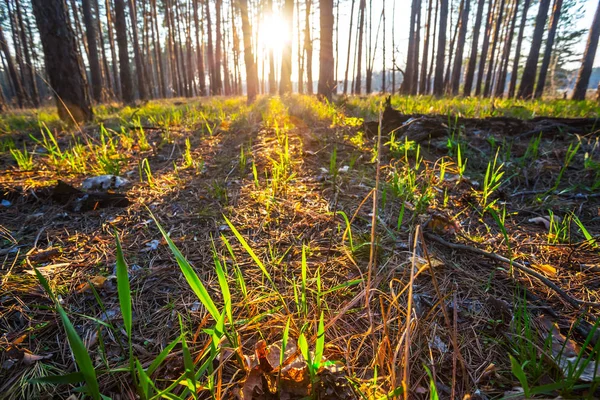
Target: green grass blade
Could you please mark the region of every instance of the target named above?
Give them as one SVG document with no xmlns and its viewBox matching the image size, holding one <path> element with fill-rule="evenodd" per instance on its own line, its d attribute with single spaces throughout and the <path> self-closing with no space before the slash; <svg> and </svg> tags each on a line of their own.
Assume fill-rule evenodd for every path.
<svg viewBox="0 0 600 400">
<path fill-rule="evenodd" d="M 67 334 L 67 338 L 77 364 L 86 382 L 89 393 L 93 399 L 97 400 L 101 399 L 101 396 L 97 379 L 96 372 L 91 359 L 83 342 L 68 317 L 66 312 L 56 299 L 47 281 L 41 273 L 34 267 L 35 274 L 42 285 L 54 303 L 57 311 L 60 317 Z"/>
<path fill-rule="evenodd" d="M 218 320 L 220 314 L 208 292 L 198 276 L 190 264 L 170 238 L 167 233 L 159 223 L 151 212 L 151 217 L 152 217 L 176 259 L 177 262 L 186 280 L 200 301 L 215 320 Z"/>
<path fill-rule="evenodd" d="M 211 238 L 214 263 L 219 283 L 223 297 L 225 310 L 230 323 L 234 322 L 232 314 L 232 301 L 226 274 L 223 268 L 223 266 L 218 257 L 214 243 Z"/>
<path fill-rule="evenodd" d="M 317 336 L 315 348 L 315 352 L 313 364 L 315 370 L 318 370 L 322 360 L 324 350 L 325 340 L 325 332 L 324 327 L 323 312 L 321 312 L 320 320 L 317 331 Z"/>
<path fill-rule="evenodd" d="M 64 384 L 76 384 L 84 381 L 85 379 L 84 375 L 80 372 L 74 372 L 76 373 L 71 373 L 63 375 L 53 375 L 37 378 L 32 379 L 27 382 L 34 384 L 51 384 L 55 385 Z"/>
<path fill-rule="evenodd" d="M 131 344 L 132 332 L 132 306 L 131 293 L 128 272 L 128 267 L 124 258 L 121 244 L 117 233 L 115 231 L 115 237 L 117 249 L 116 262 L 117 288 L 121 313 L 123 318 L 125 329 L 127 333 L 130 353 L 130 363 L 132 360 L 132 348 Z"/>
<path fill-rule="evenodd" d="M 279 361 L 280 363 L 280 369 L 281 369 L 285 360 L 285 352 L 287 347 L 287 343 L 289 338 L 289 336 L 290 318 L 288 317 L 286 324 L 286 325 L 283 331 L 282 342 Z"/>
</svg>

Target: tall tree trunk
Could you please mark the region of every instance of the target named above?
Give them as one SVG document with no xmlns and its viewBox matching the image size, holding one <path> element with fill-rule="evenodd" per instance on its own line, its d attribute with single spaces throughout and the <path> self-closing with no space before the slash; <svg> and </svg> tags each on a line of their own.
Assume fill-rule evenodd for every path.
<svg viewBox="0 0 600 400">
<path fill-rule="evenodd" d="M 198 13 L 198 0 L 193 0 L 193 4 L 194 12 L 193 10 L 195 29 L 196 29 L 195 42 L 196 40 L 197 63 L 198 75 L 200 91 L 200 96 L 206 96 L 206 85 L 204 63 L 203 30 L 199 22 Z M 232 9 L 233 11 L 233 4 Z"/>
<path fill-rule="evenodd" d="M 77 42 L 80 42 L 84 50 L 84 51 L 80 53 L 78 51 L 78 55 L 83 66 L 83 60 L 80 54 L 85 54 L 89 59 L 89 50 L 87 44 L 87 40 L 83 32 L 83 31 L 79 16 L 78 6 L 75 0 L 70 0 L 71 8 L 73 13 L 74 25 L 75 23 L 76 40 L 77 38 L 81 39 Z"/>
<path fill-rule="evenodd" d="M 221 74 L 222 52 L 221 10 L 222 0 L 216 0 L 215 4 L 216 10 L 216 24 L 215 28 L 216 32 L 215 55 L 215 94 L 219 95 L 222 94 L 222 78 Z"/>
<path fill-rule="evenodd" d="M 508 98 L 513 98 L 515 95 L 517 78 L 522 44 L 526 24 L 527 14 L 531 1 L 532 0 L 525 0 L 523 5 L 523 9 L 521 13 L 520 27 L 517 39 L 517 43 L 511 72 L 511 76 L 508 93 Z"/>
<path fill-rule="evenodd" d="M 281 72 L 279 94 L 281 95 L 292 92 L 291 71 L 292 73 L 292 47 L 294 0 L 284 0 L 283 17 L 288 30 L 285 44 L 284 44 L 282 52 L 281 68 Z"/>
<path fill-rule="evenodd" d="M 333 13 L 333 0 L 320 0 L 320 41 L 319 64 L 319 71 L 318 92 L 319 96 L 331 100 L 336 86 L 334 77 L 333 38 L 333 28 L 334 24 Z"/>
<path fill-rule="evenodd" d="M 114 0 L 115 20 L 115 25 L 119 55 L 120 75 L 122 99 L 127 104 L 134 102 L 134 95 L 133 84 L 130 67 L 128 45 L 127 30 L 124 0 Z M 45 0 L 37 0 L 41 2 Z"/>
<path fill-rule="evenodd" d="M 187 77 L 185 63 L 185 57 L 183 51 L 183 41 L 181 37 L 180 21 L 182 21 L 180 14 L 180 7 L 179 0 L 175 0 L 175 12 L 171 14 L 173 27 L 176 33 L 176 60 L 179 78 L 181 83 L 182 93 L 184 93 L 186 97 L 191 97 L 190 90 L 190 86 Z"/>
<path fill-rule="evenodd" d="M 101 67 L 101 74 L 102 80 L 106 85 L 106 91 L 103 87 L 102 94 L 103 98 L 114 95 L 114 90 L 112 82 L 110 75 L 110 71 L 107 58 L 104 42 L 104 38 L 99 5 L 99 0 L 94 0 L 95 16 L 96 20 L 97 34 L 97 39 L 99 44 L 101 57 L 100 65 Z"/>
<path fill-rule="evenodd" d="M 518 98 L 529 99 L 532 97 L 538 62 L 540 50 L 546 23 L 549 8 L 550 4 L 550 0 L 540 0 L 538 14 L 536 18 L 535 27 L 529 54 L 526 63 L 519 88 L 518 94 Z"/>
<path fill-rule="evenodd" d="M 411 5 L 411 10 L 409 26 L 409 32 L 406 65 L 403 78 L 400 88 L 400 92 L 404 94 L 409 94 L 412 92 L 412 88 L 416 83 L 414 80 L 414 70 L 413 72 L 414 64 L 413 60 L 415 57 L 415 52 L 416 20 L 418 4 L 418 0 L 412 0 Z"/>
<path fill-rule="evenodd" d="M 501 0 L 497 17 L 495 17 L 496 21 L 495 26 L 492 42 L 492 46 L 490 54 L 490 59 L 486 77 L 483 96 L 487 97 L 490 95 L 490 91 L 492 87 L 492 81 L 494 66 L 494 57 L 496 53 L 496 48 L 498 44 L 500 28 L 502 24 L 505 4 L 505 0 Z"/>
<path fill-rule="evenodd" d="M 503 97 L 505 89 L 506 84 L 506 80 L 508 72 L 508 67 L 510 52 L 512 45 L 517 18 L 520 0 L 515 0 L 513 6 L 513 12 L 510 23 L 510 26 L 507 39 L 505 39 L 505 44 L 503 52 L 500 70 L 500 74 L 498 80 L 496 84 L 495 95 L 497 97 Z"/>
<path fill-rule="evenodd" d="M 471 50 L 467 67 L 463 91 L 463 96 L 470 96 L 472 88 L 473 81 L 476 64 L 478 46 L 479 42 L 479 36 L 481 25 L 485 0 L 479 0 L 477 10 L 474 28 L 473 29 L 473 37 L 471 46 Z"/>
<path fill-rule="evenodd" d="M 51 85 L 54 91 L 59 115 L 62 120 L 68 122 L 82 122 L 91 120 L 93 116 L 90 99 L 82 66 L 77 55 L 77 47 L 75 35 L 69 23 L 68 11 L 64 0 L 32 0 L 33 11 L 37 22 L 45 58 L 46 68 Z"/>
<path fill-rule="evenodd" d="M 419 82 L 419 94 L 425 94 L 427 85 L 427 68 L 429 61 L 429 45 L 431 29 L 431 23 L 433 4 L 433 0 L 428 0 L 428 7 L 426 27 L 424 42 L 423 51 L 423 55 L 420 74 L 421 78 Z"/>
<path fill-rule="evenodd" d="M 257 94 L 258 78 L 252 47 L 252 28 L 250 23 L 247 0 L 238 0 L 242 19 L 242 28 L 244 47 L 244 57 L 246 73 L 246 77 L 247 95 L 248 103 L 252 103 L 255 99 Z"/>
<path fill-rule="evenodd" d="M 21 80 L 16 71 L 10 52 L 3 30 L 1 23 L 0 25 L 0 46 L 5 57 L 9 74 L 15 91 L 18 103 L 19 108 L 23 108 L 25 101 L 25 96 L 24 91 Z"/>
<path fill-rule="evenodd" d="M 382 50 L 383 54 L 382 61 L 382 81 L 381 92 L 384 93 L 386 92 L 386 76 L 387 72 L 386 67 L 386 30 L 385 7 L 385 0 L 383 0 L 382 7 L 383 30 L 383 37 Z M 337 56 L 336 58 L 336 65 L 337 63 Z M 336 45 L 337 48 L 337 42 Z"/>
<path fill-rule="evenodd" d="M 599 1 L 597 8 L 588 36 L 586 48 L 573 93 L 572 98 L 574 100 L 584 100 L 589 82 L 600 36 L 600 3 Z"/>
<path fill-rule="evenodd" d="M 304 45 L 306 57 L 307 88 L 307 94 L 313 94 L 313 75 L 312 71 L 313 55 L 313 47 L 311 35 L 310 15 L 311 11 L 312 0 L 306 0 L 306 10 L 305 25 L 304 38 L 305 42 Z M 333 17 L 331 21 L 333 24 Z M 321 61 L 321 55 L 320 57 L 320 63 Z"/>
<path fill-rule="evenodd" d="M 432 43 L 431 50 L 432 54 L 428 72 L 426 80 L 426 93 L 432 93 L 432 88 L 433 81 L 432 79 L 434 70 L 435 60 L 434 54 L 436 50 L 437 30 L 437 25 L 439 10 L 439 1 L 435 0 L 436 5 L 435 8 L 435 12 L 433 20 L 433 26 Z"/>
<path fill-rule="evenodd" d="M 296 1 L 296 13 L 297 41 L 298 57 L 297 55 L 298 70 L 297 91 L 299 94 L 303 94 L 304 80 L 304 71 L 305 53 L 304 46 L 302 40 L 303 39 L 302 32 L 300 16 L 300 1 Z M 264 74 L 264 65 L 265 61 L 263 57 L 263 76 Z"/>
<path fill-rule="evenodd" d="M 396 60 L 395 56 L 396 52 L 395 45 L 395 14 L 396 0 L 393 0 L 392 11 L 392 88 L 391 93 L 395 95 L 396 85 Z"/>
<path fill-rule="evenodd" d="M 275 67 L 274 52 L 273 48 L 269 48 L 268 54 L 269 62 L 269 70 L 268 81 L 269 91 L 268 89 L 269 94 L 273 95 L 277 93 L 277 86 L 275 74 L 276 74 Z M 268 15 L 273 15 L 273 0 L 267 0 L 267 11 Z"/>
<path fill-rule="evenodd" d="M 482 86 L 485 69 L 486 61 L 488 56 L 488 52 L 493 21 L 493 11 L 496 0 L 489 0 L 488 9 L 488 15 L 485 30 L 482 46 L 480 57 L 478 70 L 476 83 L 475 88 L 475 96 L 479 96 L 481 92 L 481 86 Z"/>
<path fill-rule="evenodd" d="M 354 93 L 357 94 L 361 94 L 361 80 L 362 58 L 362 52 L 364 32 L 366 0 L 360 0 L 359 11 L 358 41 L 357 45 L 358 47 L 356 57 L 357 61 Z"/>
<path fill-rule="evenodd" d="M 421 20 L 421 10 L 422 2 L 421 0 L 417 0 L 417 13 L 416 17 L 415 30 L 415 37 L 413 53 L 412 62 L 413 62 L 412 71 L 412 79 L 413 83 L 411 84 L 410 91 L 410 95 L 416 95 L 418 91 L 419 73 L 420 46 Z"/>
<path fill-rule="evenodd" d="M 89 52 L 89 57 L 88 59 L 90 68 L 92 92 L 92 96 L 95 101 L 99 103 L 102 101 L 102 81 L 101 72 L 96 39 L 95 23 L 94 23 L 91 5 L 91 0 L 82 0 L 82 5 L 83 19 L 86 30 L 86 34 Z"/>
<path fill-rule="evenodd" d="M 23 90 L 23 94 L 26 102 L 30 104 L 31 100 L 27 88 L 27 80 L 26 71 L 22 48 L 17 19 L 16 14 L 12 10 L 10 1 L 6 0 L 7 10 L 8 15 L 10 23 L 12 38 L 13 42 L 13 46 L 15 50 L 15 56 L 21 83 Z"/>
<path fill-rule="evenodd" d="M 553 44 L 556 36 L 557 28 L 559 22 L 563 1 L 564 0 L 555 0 L 554 3 L 552 17 L 550 23 L 550 27 L 546 41 L 546 45 L 538 78 L 537 84 L 534 95 L 534 98 L 541 98 L 543 94 L 548 70 L 550 65 Z"/>
<path fill-rule="evenodd" d="M 350 22 L 348 40 L 347 52 L 347 56 L 345 72 L 344 80 L 343 93 L 345 95 L 347 94 L 348 84 L 348 77 L 349 69 L 351 54 L 352 32 L 354 15 L 355 0 L 352 0 L 351 7 Z"/>
<path fill-rule="evenodd" d="M 448 13 L 448 0 L 440 0 L 440 12 L 439 31 L 438 46 L 436 56 L 436 62 L 434 84 L 434 95 L 441 96 L 444 90 L 444 62 L 445 58 L 446 36 Z"/>
<path fill-rule="evenodd" d="M 205 13 L 207 36 L 207 53 L 209 73 L 210 91 L 211 95 L 216 95 L 217 93 L 216 85 L 215 80 L 215 64 L 212 34 L 211 14 L 209 5 L 210 1 L 209 0 L 205 0 Z"/>
<path fill-rule="evenodd" d="M 116 51 L 114 38 L 112 24 L 112 19 L 111 15 L 112 13 L 109 0 L 105 0 L 105 4 L 107 24 L 108 39 L 110 48 L 112 69 L 114 82 L 115 92 L 118 98 L 122 98 L 121 86 L 119 73 L 117 63 L 117 55 Z"/>
<path fill-rule="evenodd" d="M 470 0 L 463 0 L 463 4 L 461 7 L 461 15 L 458 39 L 456 46 L 456 54 L 454 60 L 451 82 L 451 92 L 454 96 L 458 95 L 463 59 L 464 47 L 466 39 L 467 27 L 470 8 Z"/>
<path fill-rule="evenodd" d="M 129 0 L 129 9 L 130 13 L 131 29 L 133 41 L 134 53 L 134 60 L 136 68 L 136 74 L 137 78 L 139 95 L 141 100 L 146 100 L 148 96 L 146 88 L 146 80 L 144 72 L 144 65 L 139 43 L 137 23 L 137 12 L 135 2 L 135 0 Z"/>
<path fill-rule="evenodd" d="M 25 58 L 26 69 L 29 82 L 32 105 L 35 107 L 39 107 L 40 103 L 39 93 L 38 91 L 35 73 L 35 69 L 32 62 L 31 58 L 29 45 L 28 43 L 27 34 L 23 20 L 23 16 L 22 11 L 20 5 L 20 0 L 15 0 L 16 10 L 16 15 L 18 20 L 20 37 L 23 47 L 23 51 Z"/>
</svg>

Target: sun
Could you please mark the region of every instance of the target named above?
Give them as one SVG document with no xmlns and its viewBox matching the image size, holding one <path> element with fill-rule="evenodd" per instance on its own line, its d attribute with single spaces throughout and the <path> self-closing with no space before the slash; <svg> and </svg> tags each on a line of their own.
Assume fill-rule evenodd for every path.
<svg viewBox="0 0 600 400">
<path fill-rule="evenodd" d="M 278 52 L 279 52 L 287 45 L 289 40 L 288 29 L 283 19 L 280 15 L 270 14 L 266 16 L 260 24 L 259 30 L 260 42 L 264 48 Z"/>
</svg>

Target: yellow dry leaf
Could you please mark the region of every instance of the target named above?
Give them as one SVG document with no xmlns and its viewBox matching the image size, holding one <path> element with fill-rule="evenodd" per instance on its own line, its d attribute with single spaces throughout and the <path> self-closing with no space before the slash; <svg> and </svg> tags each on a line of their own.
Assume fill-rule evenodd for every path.
<svg viewBox="0 0 600 400">
<path fill-rule="evenodd" d="M 548 264 L 534 264 L 533 267 L 543 272 L 548 275 L 554 276 L 558 273 L 557 272 L 556 268 Z"/>
</svg>

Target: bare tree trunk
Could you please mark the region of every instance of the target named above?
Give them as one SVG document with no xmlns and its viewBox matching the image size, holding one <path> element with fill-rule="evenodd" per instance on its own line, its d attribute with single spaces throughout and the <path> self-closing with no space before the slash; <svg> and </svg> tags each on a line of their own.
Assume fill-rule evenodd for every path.
<svg viewBox="0 0 600 400">
<path fill-rule="evenodd" d="M 498 44 L 500 28 L 503 20 L 503 16 L 505 3 L 505 0 L 501 0 L 497 17 L 495 17 L 496 21 L 495 26 L 492 42 L 492 46 L 490 54 L 490 59 L 488 67 L 484 89 L 483 97 L 489 97 L 492 85 L 492 81 L 494 65 L 494 56 L 496 52 L 496 48 Z"/>
<path fill-rule="evenodd" d="M 257 94 L 258 79 L 255 61 L 252 49 L 252 28 L 250 23 L 247 0 L 238 0 L 240 8 L 242 20 L 242 25 L 244 48 L 244 57 L 246 72 L 247 95 L 248 103 L 252 103 L 255 99 Z"/>
<path fill-rule="evenodd" d="M 193 9 L 194 21 L 196 32 L 195 39 L 196 43 L 197 61 L 197 65 L 199 82 L 200 94 L 202 96 L 206 96 L 206 85 L 204 63 L 204 58 L 203 51 L 204 53 L 203 40 L 203 27 L 200 26 L 198 15 L 198 0 L 193 0 Z M 232 13 L 233 11 L 233 4 L 232 6 Z"/>
<path fill-rule="evenodd" d="M 600 2 L 599 2 L 588 36 L 586 48 L 573 93 L 572 98 L 574 100 L 584 100 L 589 82 L 600 36 Z"/>
<path fill-rule="evenodd" d="M 21 80 L 16 71 L 10 52 L 3 30 L 1 23 L 0 25 L 0 46 L 5 56 L 9 74 L 14 87 L 18 103 L 19 108 L 23 108 L 25 101 L 25 97 L 23 88 Z"/>
<path fill-rule="evenodd" d="M 343 94 L 346 95 L 348 87 L 348 78 L 350 59 L 351 54 L 352 32 L 353 25 L 354 13 L 355 0 L 352 0 L 351 6 L 350 23 L 348 39 L 347 54 L 344 82 L 343 90 Z"/>
<path fill-rule="evenodd" d="M 358 45 L 357 56 L 357 63 L 356 72 L 355 85 L 354 94 L 361 94 L 361 79 L 362 57 L 362 52 L 364 31 L 366 0 L 360 0 L 359 11 L 359 25 L 358 30 L 359 30 L 357 47 Z"/>
<path fill-rule="evenodd" d="M 431 48 L 432 50 L 431 63 L 430 61 L 429 71 L 427 75 L 426 89 L 426 93 L 431 93 L 432 89 L 432 78 L 434 70 L 435 58 L 434 56 L 436 47 L 437 29 L 437 25 L 439 6 L 439 2 L 440 1 L 436 0 L 435 15 L 433 20 L 433 24 L 434 28 L 432 38 L 433 39 Z"/>
<path fill-rule="evenodd" d="M 221 52 L 222 47 L 221 16 L 221 8 L 222 0 L 216 0 L 215 4 L 216 10 L 216 24 L 215 28 L 216 32 L 215 55 L 215 90 L 214 94 L 218 95 L 222 94 L 222 80 L 221 73 L 222 51 Z"/>
<path fill-rule="evenodd" d="M 409 32 L 407 54 L 406 65 L 402 82 L 400 88 L 400 92 L 404 94 L 411 94 L 413 85 L 417 83 L 414 81 L 414 70 L 413 72 L 414 64 L 413 59 L 415 58 L 415 54 L 416 22 L 418 4 L 418 0 L 412 0 L 411 7 L 411 12 L 409 26 Z"/>
<path fill-rule="evenodd" d="M 456 50 L 451 81 L 451 92 L 454 96 L 458 95 L 463 59 L 464 47 L 466 39 L 468 20 L 470 9 L 470 0 L 463 0 L 463 4 L 461 7 L 461 15 L 458 40 L 456 46 Z"/>
<path fill-rule="evenodd" d="M 77 47 L 75 35 L 70 26 L 65 0 L 33 0 L 32 4 L 39 31 L 45 58 L 46 68 L 51 85 L 54 91 L 59 115 L 62 120 L 68 122 L 82 122 L 91 120 L 93 116 L 90 99 L 82 66 L 77 55 Z"/>
<path fill-rule="evenodd" d="M 121 84 L 120 79 L 117 63 L 118 62 L 113 32 L 112 23 L 112 19 L 111 15 L 112 13 L 109 0 L 105 0 L 105 4 L 107 24 L 107 28 L 109 44 L 111 54 L 112 68 L 114 83 L 115 93 L 118 98 L 122 98 Z"/>
<path fill-rule="evenodd" d="M 476 65 L 477 53 L 479 41 L 479 33 L 481 26 L 483 11 L 485 0 L 479 0 L 478 5 L 476 16 L 475 23 L 473 30 L 473 37 L 469 59 L 466 72 L 463 93 L 464 96 L 470 96 L 471 92 L 475 69 Z"/>
<path fill-rule="evenodd" d="M 103 98 L 111 96 L 114 96 L 114 89 L 111 77 L 105 48 L 104 43 L 104 38 L 101 19 L 100 16 L 100 11 L 99 4 L 98 0 L 94 0 L 95 15 L 96 19 L 97 33 L 97 37 L 101 52 L 101 74 L 103 82 L 107 85 L 106 91 L 103 87 L 102 92 Z"/>
<path fill-rule="evenodd" d="M 488 11 L 488 15 L 480 57 L 476 83 L 475 88 L 475 96 L 479 96 L 481 92 L 481 86 L 482 86 L 485 69 L 486 61 L 488 56 L 488 52 L 493 21 L 493 11 L 496 0 L 489 0 Z"/>
<path fill-rule="evenodd" d="M 209 0 L 205 0 L 205 12 L 207 35 L 207 53 L 209 73 L 210 91 L 211 95 L 217 94 L 215 79 L 215 65 L 213 44 L 212 35 L 212 29 L 210 9 L 209 4 Z"/>
<path fill-rule="evenodd" d="M 20 5 L 20 0 L 15 0 L 16 10 L 16 15 L 18 20 L 21 42 L 23 47 L 23 51 L 25 58 L 26 69 L 28 77 L 31 94 L 32 105 L 35 107 L 39 107 L 40 103 L 39 93 L 38 91 L 35 74 L 35 70 L 31 59 L 30 50 L 27 38 L 27 34 L 24 26 L 23 17 Z"/>
<path fill-rule="evenodd" d="M 434 95 L 441 96 L 444 90 L 444 64 L 445 56 L 446 36 L 448 12 L 448 0 L 440 0 L 440 13 L 439 32 L 438 47 L 436 57 L 436 63 L 434 83 Z"/>
<path fill-rule="evenodd" d="M 508 94 L 508 98 L 513 98 L 515 95 L 516 85 L 522 44 L 526 22 L 527 14 L 531 1 L 532 0 L 525 0 L 521 16 L 520 25 L 515 52 L 515 55 L 511 72 L 511 77 L 510 81 Z"/>
<path fill-rule="evenodd" d="M 421 78 L 419 82 L 419 94 L 425 94 L 427 85 L 427 68 L 429 61 L 428 57 L 429 55 L 429 45 L 431 29 L 431 22 L 433 3 L 434 0 L 428 0 L 428 7 L 426 27 L 424 42 L 423 51 L 423 56 L 421 66 L 421 70 L 420 74 Z"/>
<path fill-rule="evenodd" d="M 137 23 L 137 13 L 136 6 L 134 0 L 129 0 L 129 6 L 132 36 L 133 37 L 134 57 L 135 64 L 136 68 L 136 73 L 138 85 L 138 89 L 141 100 L 147 100 L 146 80 L 144 72 L 144 66 L 139 43 Z"/>
<path fill-rule="evenodd" d="M 395 42 L 395 12 L 396 0 L 393 0 L 392 13 L 392 88 L 391 93 L 395 95 L 396 85 L 396 60 L 395 53 L 396 55 Z"/>
<path fill-rule="evenodd" d="M 547 73 L 550 63 L 552 53 L 552 49 L 556 35 L 558 23 L 560 18 L 563 0 L 555 0 L 554 3 L 552 17 L 550 23 L 550 27 L 546 41 L 546 45 L 543 58 L 535 91 L 534 98 L 541 98 L 543 94 L 546 81 Z"/>
<path fill-rule="evenodd" d="M 319 96 L 331 100 L 336 86 L 333 70 L 334 69 L 333 46 L 333 27 L 334 23 L 333 16 L 333 0 L 320 0 L 320 38 L 319 67 L 319 73 L 318 92 Z"/>
<path fill-rule="evenodd" d="M 179 76 L 182 87 L 182 91 L 186 97 L 191 97 L 190 88 L 186 71 L 185 60 L 183 49 L 183 41 L 181 37 L 181 33 L 180 22 L 182 19 L 180 15 L 180 7 L 179 0 L 175 0 L 175 13 L 171 13 L 172 23 L 176 33 L 177 42 L 176 51 L 176 59 Z"/>
<path fill-rule="evenodd" d="M 421 8 L 422 4 L 421 0 L 417 0 L 417 11 L 415 29 L 415 38 L 414 45 L 412 63 L 413 61 L 412 72 L 412 79 L 413 83 L 411 84 L 410 91 L 410 95 L 416 95 L 418 90 L 419 74 L 420 45 L 421 21 Z"/>
<path fill-rule="evenodd" d="M 126 21 L 124 0 L 114 0 L 115 16 L 115 26 L 119 53 L 120 75 L 122 97 L 124 102 L 129 104 L 134 102 L 134 96 L 133 83 L 130 69 Z"/>
<path fill-rule="evenodd" d="M 386 72 L 387 74 L 386 67 L 386 26 L 385 21 L 386 23 L 385 16 L 385 0 L 383 0 L 382 7 L 383 29 L 383 41 L 382 48 L 383 56 L 382 61 L 383 59 L 382 66 L 382 81 L 381 92 L 384 93 L 386 92 Z"/>
<path fill-rule="evenodd" d="M 505 89 L 506 84 L 506 80 L 508 72 L 508 67 L 510 52 L 512 45 L 517 18 L 518 11 L 519 7 L 519 0 L 515 0 L 513 7 L 513 12 L 510 23 L 510 27 L 507 39 L 505 39 L 505 44 L 503 52 L 500 70 L 500 74 L 498 80 L 496 84 L 495 95 L 497 97 L 503 97 Z"/>
<path fill-rule="evenodd" d="M 540 3 L 535 25 L 530 51 L 523 73 L 518 93 L 518 98 L 529 99 L 532 97 L 538 62 L 539 56 L 549 8 L 550 4 L 550 0 L 540 0 Z"/>
<path fill-rule="evenodd" d="M 294 0 L 284 0 L 283 15 L 288 31 L 287 39 L 282 51 L 281 72 L 279 94 L 281 95 L 292 92 L 291 71 L 292 73 L 292 50 L 293 24 Z"/>
<path fill-rule="evenodd" d="M 83 18 L 86 29 L 86 34 L 89 52 L 89 57 L 88 59 L 90 68 L 92 89 L 92 97 L 98 103 L 102 101 L 102 81 L 101 72 L 96 39 L 95 24 L 93 19 L 90 0 L 82 0 L 82 6 Z"/>
<path fill-rule="evenodd" d="M 312 0 L 306 0 L 306 12 L 305 31 L 305 35 L 304 37 L 305 41 L 304 45 L 306 57 L 307 88 L 307 94 L 313 94 L 313 75 L 312 71 L 313 55 L 313 47 L 311 35 L 310 15 L 311 11 Z"/>
</svg>

